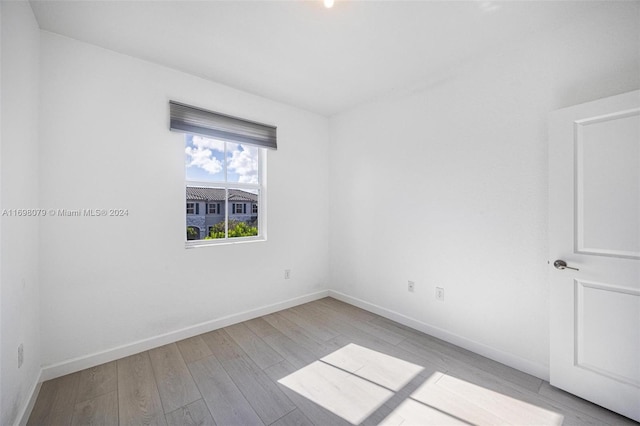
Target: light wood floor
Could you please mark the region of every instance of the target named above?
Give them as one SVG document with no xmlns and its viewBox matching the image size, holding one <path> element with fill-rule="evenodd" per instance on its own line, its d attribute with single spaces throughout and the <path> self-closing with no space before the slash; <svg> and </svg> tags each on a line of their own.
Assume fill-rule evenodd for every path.
<svg viewBox="0 0 640 426">
<path fill-rule="evenodd" d="M 320 300 L 208 333 L 45 382 L 29 419 L 28 425 L 239 425 L 458 424 L 493 424 L 638 425 L 630 420 L 554 388 L 539 379 L 332 298 Z"/>
</svg>

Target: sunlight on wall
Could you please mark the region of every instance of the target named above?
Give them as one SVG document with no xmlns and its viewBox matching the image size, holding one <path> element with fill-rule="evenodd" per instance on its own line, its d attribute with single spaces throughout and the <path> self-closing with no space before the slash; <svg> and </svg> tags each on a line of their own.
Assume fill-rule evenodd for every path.
<svg viewBox="0 0 640 426">
<path fill-rule="evenodd" d="M 417 377 L 425 370 L 418 365 L 354 344 L 349 344 L 279 380 L 278 382 L 353 424 L 360 424 L 386 403 L 387 415 L 381 423 L 385 425 L 416 424 L 424 425 L 435 424 L 532 424 L 561 425 L 564 417 L 560 414 L 502 394 L 437 371 L 428 377 Z M 408 397 L 391 399 L 405 389 L 416 377 L 420 384 Z"/>
</svg>

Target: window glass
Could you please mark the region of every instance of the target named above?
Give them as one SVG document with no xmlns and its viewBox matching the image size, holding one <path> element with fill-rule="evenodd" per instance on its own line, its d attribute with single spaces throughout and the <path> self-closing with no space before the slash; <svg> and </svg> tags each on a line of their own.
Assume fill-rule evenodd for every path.
<svg viewBox="0 0 640 426">
<path fill-rule="evenodd" d="M 260 154 L 264 149 L 248 145 L 222 141 L 195 135 L 187 134 L 185 140 L 186 210 L 187 241 L 214 240 L 218 241 L 239 238 L 255 239 L 261 237 L 259 220 L 261 199 L 264 195 L 260 180 Z"/>
</svg>

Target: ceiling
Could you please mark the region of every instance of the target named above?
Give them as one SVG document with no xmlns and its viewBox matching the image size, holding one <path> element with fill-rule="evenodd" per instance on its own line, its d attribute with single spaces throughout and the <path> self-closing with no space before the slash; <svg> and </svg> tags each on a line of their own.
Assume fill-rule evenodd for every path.
<svg viewBox="0 0 640 426">
<path fill-rule="evenodd" d="M 255 94 L 329 116 L 365 102 L 418 86 L 468 60 L 520 41 L 534 33 L 554 29 L 604 4 L 590 1 L 397 1 L 353 1 L 337 0 L 332 10 L 324 8 L 320 0 L 260 1 L 92 1 L 41 1 L 31 0 L 31 4 L 40 28 L 186 72 Z"/>
</svg>

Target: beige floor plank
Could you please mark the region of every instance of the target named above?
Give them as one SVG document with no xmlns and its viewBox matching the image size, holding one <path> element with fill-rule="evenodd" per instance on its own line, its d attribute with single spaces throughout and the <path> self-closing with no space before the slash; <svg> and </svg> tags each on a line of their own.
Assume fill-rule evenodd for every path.
<svg viewBox="0 0 640 426">
<path fill-rule="evenodd" d="M 297 368 L 302 367 L 316 361 L 318 357 L 283 334 L 273 334 L 275 335 L 266 336 L 264 339 L 267 343 L 285 359 Z"/>
<path fill-rule="evenodd" d="M 379 424 L 385 426 L 418 425 L 424 426 L 429 425 L 447 426 L 452 425 L 463 425 L 467 426 L 471 424 L 427 405 L 421 403 L 412 399 L 405 399 L 396 410 L 395 410 Z"/>
<path fill-rule="evenodd" d="M 331 311 L 346 313 L 353 317 L 354 321 L 365 322 L 373 319 L 378 316 L 373 313 L 341 301 L 337 299 L 331 297 L 327 297 L 311 303 L 316 303 L 327 308 Z"/>
<path fill-rule="evenodd" d="M 80 375 L 77 402 L 95 398 L 96 397 L 116 390 L 117 388 L 116 362 L 114 361 L 81 371 Z"/>
<path fill-rule="evenodd" d="M 374 335 L 367 333 L 362 330 L 355 327 L 351 321 L 346 322 L 330 315 L 326 315 L 322 322 L 339 334 L 338 336 L 325 343 L 334 345 L 338 342 L 343 342 L 345 341 L 360 344 L 367 345 L 370 347 L 379 345 L 389 347 L 395 346 L 386 342 Z M 279 315 L 283 314 L 283 311 L 276 314 Z"/>
<path fill-rule="evenodd" d="M 488 372 L 499 376 L 511 382 L 534 392 L 537 392 L 543 380 L 502 364 L 472 352 L 436 338 L 425 334 L 420 334 L 411 339 L 411 344 L 420 346 L 436 352 L 445 357 L 469 364 Z"/>
<path fill-rule="evenodd" d="M 245 321 L 244 324 L 259 337 L 264 337 L 279 331 L 265 320 L 265 316 L 262 317 L 257 318 L 247 321 Z"/>
<path fill-rule="evenodd" d="M 163 406 L 164 412 L 168 413 L 197 400 L 202 398 L 194 381 L 181 355 L 177 345 L 174 343 L 148 351 L 155 376 L 156 382 Z"/>
<path fill-rule="evenodd" d="M 565 419 L 563 415 L 542 404 L 533 404 L 528 402 L 520 395 L 515 397 L 508 394 L 493 391 L 484 386 L 474 384 L 450 375 L 443 374 L 429 386 L 419 389 L 412 397 L 419 401 L 431 405 L 444 406 L 447 412 L 453 412 L 457 417 L 469 420 L 475 424 L 496 424 L 496 422 L 475 422 L 483 418 L 474 418 L 469 416 L 484 414 L 478 410 L 469 410 L 470 406 L 477 406 L 501 419 L 500 424 L 525 425 L 561 425 Z M 432 404 L 433 398 L 438 398 L 436 404 Z"/>
<path fill-rule="evenodd" d="M 512 392 L 517 395 L 527 395 L 537 400 L 537 392 L 518 385 L 499 376 L 481 369 L 476 366 L 449 356 L 445 355 L 430 347 L 418 344 L 413 341 L 405 340 L 398 347 L 419 356 L 439 366 L 438 373 L 446 373 L 494 391 L 499 392 L 508 393 Z"/>
<path fill-rule="evenodd" d="M 378 425 L 392 413 L 397 410 L 400 405 L 407 399 L 410 398 L 410 395 L 427 381 L 429 377 L 417 376 L 401 390 L 394 393 L 393 397 L 386 401 L 384 405 L 370 415 L 362 424 L 364 426 L 371 426 Z"/>
<path fill-rule="evenodd" d="M 72 426 L 83 426 L 87 425 L 98 426 L 100 425 L 107 426 L 117 425 L 118 421 L 118 410 L 117 391 L 114 390 L 108 393 L 103 394 L 94 398 L 77 403 L 75 406 L 72 422 Z"/>
<path fill-rule="evenodd" d="M 456 365 L 463 364 L 458 360 L 447 356 L 432 348 L 418 344 L 413 340 L 407 339 L 398 345 L 399 348 L 411 353 L 422 357 L 438 367 L 440 371 L 445 372 L 451 369 L 455 369 Z"/>
<path fill-rule="evenodd" d="M 447 385 L 448 390 L 470 399 L 488 410 L 490 404 L 494 404 L 496 412 L 500 417 L 506 418 L 508 422 L 517 421 L 512 424 L 524 424 L 539 415 L 539 410 L 545 410 L 562 416 L 562 422 L 563 426 L 577 425 L 602 425 L 602 422 L 584 413 L 571 409 L 556 401 L 549 400 L 530 390 L 516 385 L 505 379 L 470 365 L 461 362 L 454 370 L 446 373 L 445 378 L 438 381 L 438 385 Z M 534 411 L 523 410 L 519 408 L 529 406 Z M 450 384 L 455 383 L 457 388 Z M 455 389 L 465 390 L 459 392 Z"/>
<path fill-rule="evenodd" d="M 262 369 L 264 369 L 283 360 L 282 356 L 275 351 L 262 339 L 255 334 L 243 323 L 239 323 L 229 327 L 226 327 L 225 330 L 231 337 L 254 362 Z"/>
<path fill-rule="evenodd" d="M 190 338 L 186 339 L 176 342 L 179 349 L 186 364 L 209 356 L 212 354 L 208 346 L 203 341 L 201 336 L 197 336 Z"/>
<path fill-rule="evenodd" d="M 290 321 L 283 316 L 277 313 L 275 313 L 264 317 L 267 322 L 277 329 L 275 334 L 281 333 L 308 350 L 318 358 L 326 355 L 340 348 L 331 340 L 325 342 L 309 333 L 303 328 Z"/>
<path fill-rule="evenodd" d="M 320 303 L 326 300 L 322 299 L 318 302 L 318 306 L 314 306 L 310 304 L 304 305 L 309 309 L 323 309 L 327 312 L 323 317 L 322 322 L 332 329 L 339 333 L 339 335 L 351 339 L 353 343 L 357 343 L 359 344 L 367 342 L 371 345 L 390 348 L 394 347 L 395 345 L 379 337 L 375 331 L 368 332 L 356 326 L 357 320 L 346 320 L 338 315 L 333 315 L 331 310 L 322 307 Z"/>
<path fill-rule="evenodd" d="M 392 356 L 367 348 L 354 344 L 350 344 L 322 358 L 321 361 L 325 363 L 396 392 L 401 390 L 409 383 L 423 372 L 424 368 L 416 364 L 405 361 L 397 357 Z"/>
<path fill-rule="evenodd" d="M 272 426 L 312 426 L 314 425 L 298 408 L 282 418 L 275 422 L 270 425 Z"/>
<path fill-rule="evenodd" d="M 501 410 L 490 410 L 481 398 L 474 399 L 474 392 L 469 398 L 448 390 L 446 386 L 439 386 L 437 382 L 444 374 L 436 374 L 410 394 L 410 398 L 468 423 L 476 425 L 492 425 L 511 424 L 506 420 L 508 416 L 501 416 Z M 512 405 L 515 410 L 520 410 L 521 414 L 520 420 L 525 424 L 554 424 L 552 420 L 559 419 L 546 410 L 534 409 L 531 405 L 511 400 L 501 402 L 506 406 Z M 474 386 L 475 392 L 489 394 L 495 398 L 505 398 L 505 396 L 495 394 Z M 524 415 L 526 410 L 530 410 L 527 414 L 538 422 L 527 422 Z M 544 417 L 538 413 L 543 411 Z"/>
<path fill-rule="evenodd" d="M 278 313 L 290 321 L 305 329 L 311 335 L 315 338 L 319 339 L 322 341 L 327 341 L 339 335 L 339 333 L 326 324 L 306 317 L 291 310 L 285 310 Z"/>
<path fill-rule="evenodd" d="M 251 405 L 259 417 L 268 425 L 297 408 L 255 363 L 243 351 L 223 329 L 204 334 L 203 338 L 223 367 Z"/>
<path fill-rule="evenodd" d="M 369 322 L 385 328 L 396 333 L 404 336 L 404 337 L 409 339 L 422 336 L 424 333 L 406 326 L 384 317 L 380 316 L 376 316 L 369 321 Z"/>
<path fill-rule="evenodd" d="M 348 325 L 345 325 L 343 332 L 349 335 L 341 335 L 332 340 L 336 345 L 346 346 L 349 344 L 355 344 L 399 359 L 411 363 L 421 366 L 423 370 L 419 375 L 429 375 L 437 371 L 446 371 L 446 368 L 436 362 L 437 360 L 431 357 L 427 357 L 417 353 L 413 353 L 398 346 L 391 345 L 387 342 L 362 332 L 354 332 L 353 335 L 351 330 L 347 330 Z"/>
<path fill-rule="evenodd" d="M 315 320 L 325 322 L 330 318 L 334 321 L 338 321 L 350 324 L 354 327 L 367 333 L 373 335 L 394 345 L 398 344 L 406 338 L 405 336 L 380 326 L 372 322 L 358 320 L 347 312 L 338 310 L 327 312 L 327 310 L 312 304 L 308 304 L 293 308 L 295 312 L 309 317 Z"/>
<path fill-rule="evenodd" d="M 180 408 L 170 413 L 166 414 L 166 418 L 168 426 L 215 426 L 215 422 L 212 417 L 204 401 L 201 399 Z"/>
<path fill-rule="evenodd" d="M 284 378 L 278 382 L 317 404 L 333 412 L 353 424 L 359 424 L 368 417 L 393 396 L 394 392 L 335 367 L 320 361 L 316 361 Z"/>
<path fill-rule="evenodd" d="M 119 420 L 120 425 L 167 425 L 148 352 L 138 354 L 117 360 L 118 394 Z"/>
<path fill-rule="evenodd" d="M 298 370 L 285 360 L 265 370 L 265 372 L 279 387 L 307 418 L 311 419 L 316 424 L 320 426 L 328 425 L 343 426 L 348 426 L 350 423 L 323 407 L 313 402 L 290 388 L 278 383 L 279 380 L 288 376 Z"/>
<path fill-rule="evenodd" d="M 214 355 L 189 363 L 188 367 L 195 380 L 212 417 L 218 425 L 264 425 L 244 396 L 226 372 Z"/>
<path fill-rule="evenodd" d="M 35 426 L 48 425 L 70 425 L 75 407 L 80 376 L 80 373 L 74 373 L 69 375 L 64 376 L 44 382 L 42 385 L 35 404 L 27 424 Z"/>
</svg>

